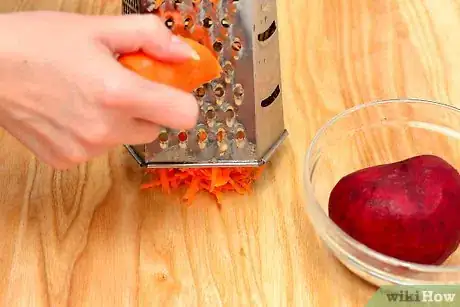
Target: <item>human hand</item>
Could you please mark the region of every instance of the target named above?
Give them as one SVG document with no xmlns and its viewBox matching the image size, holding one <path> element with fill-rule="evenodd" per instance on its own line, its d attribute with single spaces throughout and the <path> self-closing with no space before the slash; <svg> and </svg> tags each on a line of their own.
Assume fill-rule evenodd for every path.
<svg viewBox="0 0 460 307">
<path fill-rule="evenodd" d="M 40 159 L 58 169 L 65 169 L 88 160 L 120 144 L 138 144 L 151 142 L 157 137 L 161 126 L 179 129 L 189 129 L 195 125 L 198 114 L 198 107 L 193 95 L 169 87 L 151 82 L 122 67 L 116 60 L 115 55 L 141 50 L 154 57 L 169 61 L 180 61 L 197 55 L 190 47 L 174 37 L 158 18 L 151 15 L 102 16 L 87 16 L 65 13 L 43 12 L 25 12 L 0 15 L 0 124 L 27 147 Z"/>
</svg>

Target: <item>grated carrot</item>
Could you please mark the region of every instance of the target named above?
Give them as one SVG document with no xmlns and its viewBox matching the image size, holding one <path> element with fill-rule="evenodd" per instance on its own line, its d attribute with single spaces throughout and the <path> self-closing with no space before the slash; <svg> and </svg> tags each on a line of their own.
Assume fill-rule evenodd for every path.
<svg viewBox="0 0 460 307">
<path fill-rule="evenodd" d="M 160 169 L 159 172 L 161 185 L 162 187 L 162 191 L 169 194 L 170 192 L 169 182 L 167 169 Z"/>
<path fill-rule="evenodd" d="M 211 173 L 211 177 L 210 192 L 213 192 L 216 185 L 217 179 L 220 174 L 220 169 L 218 168 L 213 168 Z"/>
<path fill-rule="evenodd" d="M 169 193 L 173 190 L 177 190 L 182 187 L 187 187 L 183 196 L 183 200 L 190 205 L 194 200 L 200 191 L 204 191 L 210 193 L 215 199 L 220 208 L 223 200 L 223 195 L 227 192 L 235 192 L 242 195 L 250 193 L 254 182 L 260 177 L 265 166 L 255 168 L 208 168 L 192 169 L 188 168 L 184 169 L 148 169 L 147 172 L 153 179 L 141 185 L 141 189 L 157 188 L 161 187 L 162 192 Z"/>
</svg>

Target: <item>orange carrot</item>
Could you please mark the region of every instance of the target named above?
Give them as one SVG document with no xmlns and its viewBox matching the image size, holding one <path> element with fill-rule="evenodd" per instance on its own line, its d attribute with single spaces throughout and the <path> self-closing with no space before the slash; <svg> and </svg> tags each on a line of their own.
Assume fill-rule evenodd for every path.
<svg viewBox="0 0 460 307">
<path fill-rule="evenodd" d="M 230 178 L 229 182 L 233 188 L 234 188 L 237 193 L 244 195 L 246 191 L 244 191 L 244 189 L 240 186 L 239 185 L 239 184 L 231 179 Z"/>
<path fill-rule="evenodd" d="M 211 175 L 211 179 L 210 192 L 213 192 L 217 182 L 218 177 L 220 174 L 220 169 L 218 168 L 213 168 L 212 171 Z"/>
<path fill-rule="evenodd" d="M 141 189 L 147 189 L 152 188 L 157 186 L 159 185 L 155 182 L 148 182 L 150 183 L 145 183 L 141 185 Z"/>
<path fill-rule="evenodd" d="M 166 169 L 160 169 L 159 172 L 161 185 L 162 187 L 162 191 L 168 193 L 170 193 L 169 183 L 167 171 Z"/>
<path fill-rule="evenodd" d="M 191 59 L 181 62 L 173 63 L 157 60 L 140 51 L 122 55 L 118 58 L 118 62 L 128 69 L 151 81 L 175 87 L 187 92 L 191 92 L 201 85 L 210 81 L 220 76 L 222 70 L 218 60 L 211 50 L 192 39 L 181 37 L 198 55 L 200 59 Z"/>
<path fill-rule="evenodd" d="M 200 183 L 200 178 L 198 177 L 194 177 L 191 182 L 189 187 L 188 188 L 186 193 L 183 198 L 190 204 L 191 204 L 196 196 L 200 189 L 199 185 Z"/>
<path fill-rule="evenodd" d="M 220 208 L 225 192 L 235 192 L 242 195 L 247 194 L 251 192 L 253 183 L 260 177 L 264 167 L 256 168 L 207 168 L 193 169 L 189 168 L 185 169 L 149 169 L 146 171 L 153 179 L 141 185 L 142 189 L 156 188 L 160 187 L 164 193 L 170 193 L 171 190 L 177 190 L 182 187 L 186 187 L 186 191 L 182 198 L 187 204 L 192 204 L 197 195 L 200 191 L 204 191 L 212 195 L 215 199 Z"/>
</svg>

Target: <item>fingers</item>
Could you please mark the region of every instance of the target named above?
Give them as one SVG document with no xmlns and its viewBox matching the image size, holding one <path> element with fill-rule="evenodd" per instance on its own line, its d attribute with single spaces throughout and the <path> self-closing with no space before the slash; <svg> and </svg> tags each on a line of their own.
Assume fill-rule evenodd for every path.
<svg viewBox="0 0 460 307">
<path fill-rule="evenodd" d="M 124 68 L 111 58 L 103 63 L 99 62 L 104 68 L 105 73 L 111 79 L 103 78 L 108 84 L 106 101 L 110 104 L 121 108 L 134 118 L 139 118 L 158 125 L 175 129 L 189 129 L 195 126 L 198 115 L 198 105 L 193 95 L 181 91 L 167 86 L 151 82 Z M 151 14 L 143 15 L 107 16 L 96 19 L 99 23 L 101 41 L 113 52 L 120 53 L 127 53 L 141 49 L 155 57 L 170 60 L 175 60 L 195 57 L 195 51 L 185 43 L 174 37 L 158 17 Z"/>
<path fill-rule="evenodd" d="M 176 89 L 171 87 L 149 81 L 122 67 L 116 65 L 111 71 L 112 80 L 119 80 L 111 84 L 107 84 L 108 88 L 106 93 L 108 93 L 106 99 L 109 106 L 121 109 L 129 115 L 135 118 L 139 118 L 149 122 L 155 123 L 159 126 L 177 129 L 190 129 L 194 127 L 197 121 L 199 108 L 196 100 L 193 95 Z"/>
<path fill-rule="evenodd" d="M 71 134 L 68 138 L 70 143 L 74 143 L 81 144 L 81 147 L 85 149 L 86 157 L 85 158 L 98 155 L 107 149 L 122 144 L 128 144 L 132 145 L 149 143 L 153 141 L 158 137 L 160 130 L 159 126 L 151 122 L 140 119 L 133 118 L 129 116 L 124 116 L 113 118 L 109 116 L 96 122 L 89 122 L 83 127 L 71 127 Z M 72 152 L 66 152 L 67 156 Z"/>
<path fill-rule="evenodd" d="M 125 144 L 134 145 L 150 143 L 155 140 L 158 136 L 160 132 L 160 127 L 150 122 L 140 119 L 133 119 L 124 127 L 120 127 L 120 137 L 121 143 Z"/>
<path fill-rule="evenodd" d="M 168 61 L 178 61 L 185 60 L 189 58 L 199 58 L 198 54 L 187 44 L 171 33 L 163 23 L 157 16 L 150 14 L 135 15 L 113 16 L 106 16 L 102 18 L 94 19 L 98 22 L 99 34 L 98 39 L 114 53 L 124 54 L 141 50 L 153 57 Z"/>
</svg>

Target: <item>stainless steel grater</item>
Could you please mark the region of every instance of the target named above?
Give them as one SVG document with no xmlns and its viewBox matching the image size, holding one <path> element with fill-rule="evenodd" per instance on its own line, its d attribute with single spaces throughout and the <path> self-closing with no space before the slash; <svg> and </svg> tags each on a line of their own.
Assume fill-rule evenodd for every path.
<svg viewBox="0 0 460 307">
<path fill-rule="evenodd" d="M 198 125 L 192 130 L 182 131 L 164 129 L 155 142 L 137 146 L 125 145 L 129 152 L 142 167 L 154 168 L 201 167 L 232 167 L 259 166 L 266 163 L 288 134 L 284 126 L 281 86 L 278 30 L 276 0 L 123 0 L 123 14 L 158 14 L 164 21 L 166 26 L 175 32 L 190 34 L 202 38 L 200 42 L 206 45 L 217 54 L 224 73 L 221 77 L 196 89 L 194 93 L 201 108 Z"/>
</svg>

